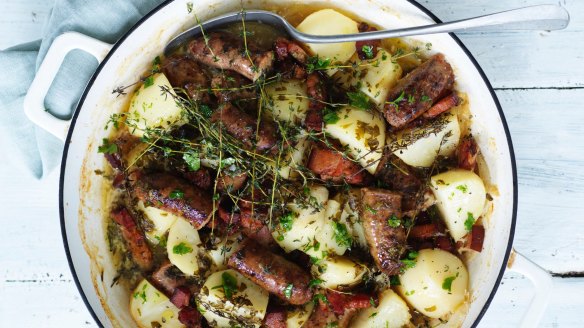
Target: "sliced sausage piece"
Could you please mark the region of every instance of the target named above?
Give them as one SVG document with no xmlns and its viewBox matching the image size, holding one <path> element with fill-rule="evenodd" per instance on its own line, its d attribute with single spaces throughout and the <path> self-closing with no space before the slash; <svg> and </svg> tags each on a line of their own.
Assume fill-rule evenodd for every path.
<svg viewBox="0 0 584 328">
<path fill-rule="evenodd" d="M 251 81 L 238 74 L 227 71 L 221 73 L 214 76 L 213 77 L 211 82 L 213 94 L 216 96 L 220 103 L 225 103 L 236 100 L 245 99 L 251 99 L 256 97 L 255 87 Z"/>
<path fill-rule="evenodd" d="M 309 283 L 311 278 L 309 274 L 301 269 L 298 265 L 283 258 L 282 256 L 274 254 L 252 240 L 248 240 L 240 250 L 231 255 L 228 261 L 228 266 L 234 269 L 266 290 L 283 300 L 295 305 L 301 305 L 311 300 L 313 295 L 312 291 L 309 287 Z"/>
<path fill-rule="evenodd" d="M 385 184 L 388 189 L 398 191 L 408 195 L 416 195 L 422 186 L 422 181 L 416 176 L 412 169 L 393 153 L 387 146 L 384 151 L 375 173 L 375 177 Z"/>
<path fill-rule="evenodd" d="M 186 328 L 201 328 L 203 327 L 201 314 L 196 308 L 192 307 L 185 307 L 180 310 L 178 315 L 178 319 L 181 323 L 185 325 Z"/>
<path fill-rule="evenodd" d="M 200 101 L 208 103 L 210 99 L 209 94 L 210 78 L 208 72 L 189 56 L 181 55 L 172 55 L 172 56 L 165 58 L 161 66 L 162 71 L 168 79 L 170 83 L 173 87 L 185 89 L 186 93 L 194 100 Z"/>
<path fill-rule="evenodd" d="M 246 148 L 253 149 L 256 136 L 257 119 L 253 117 L 229 103 L 221 105 L 218 110 L 214 112 L 211 118 L 211 122 L 220 122 L 227 132 L 243 143 Z M 272 149 L 276 143 L 276 127 L 270 122 L 263 121 L 259 126 L 258 137 L 255 147 L 258 151 L 266 151 Z"/>
<path fill-rule="evenodd" d="M 113 211 L 111 214 L 113 220 L 119 225 L 127 247 L 133 259 L 142 271 L 148 271 L 151 269 L 153 262 L 153 257 L 152 252 L 149 247 L 143 232 L 141 230 L 137 225 L 135 220 L 127 209 L 124 207 Z"/>
<path fill-rule="evenodd" d="M 186 279 L 183 273 L 175 266 L 169 262 L 164 262 L 159 268 L 154 271 L 150 277 L 149 281 L 158 289 L 170 298 L 174 293 L 175 289 L 182 286 L 186 283 Z"/>
<path fill-rule="evenodd" d="M 264 75 L 272 69 L 274 62 L 275 56 L 273 51 L 258 52 L 248 40 L 247 50 L 250 52 L 249 57 L 245 54 L 245 46 L 242 40 L 224 32 L 214 32 L 207 35 L 208 41 L 201 37 L 194 40 L 188 45 L 188 50 L 194 59 L 205 65 L 221 69 L 230 70 L 234 71 L 253 81 L 257 80 L 260 76 Z"/>
<path fill-rule="evenodd" d="M 452 89 L 454 82 L 454 74 L 452 68 L 442 54 L 436 54 L 403 78 L 389 91 L 387 101 L 384 107 L 384 115 L 388 123 L 392 126 L 393 130 L 398 130 L 403 128 L 408 124 L 429 110 L 435 102 L 443 97 Z"/>
<path fill-rule="evenodd" d="M 287 312 L 285 308 L 281 306 L 275 305 L 272 301 L 268 306 L 267 311 L 261 326 L 263 328 L 287 328 L 287 322 L 286 324 L 287 316 Z"/>
<path fill-rule="evenodd" d="M 191 184 L 184 180 L 167 173 L 157 173 L 149 174 L 133 173 L 130 178 L 134 195 L 147 206 L 152 206 L 172 213 L 183 217 L 189 221 L 196 229 L 201 229 L 210 219 L 213 209 L 213 203 L 211 195 L 207 192 Z"/>
<path fill-rule="evenodd" d="M 372 179 L 368 172 L 362 168 L 359 164 L 349 159 L 344 157 L 342 153 L 335 149 L 332 149 L 322 143 L 316 143 L 313 147 L 310 154 L 307 166 L 310 170 L 319 176 L 322 180 L 336 182 L 340 182 L 345 181 L 350 184 L 355 185 L 367 185 Z"/>
<path fill-rule="evenodd" d="M 181 171 L 181 176 L 192 184 L 200 189 L 209 191 L 213 186 L 213 178 L 209 169 L 204 167 L 200 167 L 197 171 L 191 171 L 187 170 Z"/>
<path fill-rule="evenodd" d="M 402 218 L 401 207 L 402 196 L 394 192 L 382 189 L 361 188 L 361 207 L 360 212 L 365 236 L 372 256 L 376 264 L 380 270 L 388 275 L 395 275 L 399 273 L 401 266 L 400 257 L 405 250 L 406 242 L 406 232 L 402 223 L 398 227 L 390 226 L 388 220 L 394 216 L 400 219 Z"/>
<path fill-rule="evenodd" d="M 463 169 L 474 171 L 476 167 L 477 162 L 477 158 L 479 151 L 478 146 L 473 138 L 469 136 L 463 139 L 460 143 L 457 150 L 458 166 Z"/>
</svg>

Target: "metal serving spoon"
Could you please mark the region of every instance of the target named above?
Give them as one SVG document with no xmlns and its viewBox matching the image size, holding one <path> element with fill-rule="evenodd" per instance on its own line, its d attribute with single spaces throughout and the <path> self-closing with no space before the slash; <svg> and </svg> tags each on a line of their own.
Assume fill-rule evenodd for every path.
<svg viewBox="0 0 584 328">
<path fill-rule="evenodd" d="M 558 30 L 566 28 L 570 19 L 569 14 L 565 8 L 555 5 L 535 5 L 477 17 L 449 22 L 391 30 L 384 30 L 354 34 L 328 35 L 313 35 L 300 32 L 282 17 L 272 12 L 260 10 L 247 10 L 230 13 L 210 19 L 185 31 L 170 41 L 164 50 L 166 56 L 189 39 L 200 34 L 202 30 L 210 30 L 226 24 L 237 22 L 242 20 L 259 22 L 278 27 L 284 28 L 292 38 L 305 43 L 333 43 L 359 41 L 401 37 L 417 35 L 442 33 L 497 26 L 510 30 Z"/>
</svg>

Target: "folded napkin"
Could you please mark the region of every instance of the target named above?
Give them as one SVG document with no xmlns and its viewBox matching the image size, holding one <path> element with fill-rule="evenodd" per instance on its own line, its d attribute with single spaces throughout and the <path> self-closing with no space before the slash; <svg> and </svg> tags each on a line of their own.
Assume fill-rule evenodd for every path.
<svg viewBox="0 0 584 328">
<path fill-rule="evenodd" d="M 42 40 L 19 45 L 0 52 L 0 66 L 3 72 L 0 78 L 0 145 L 6 158 L 12 162 L 15 167 L 28 171 L 38 178 L 45 176 L 58 165 L 61 157 L 63 146 L 61 141 L 31 123 L 24 114 L 23 100 L 37 70 L 54 38 L 65 32 L 76 31 L 109 43 L 115 43 L 131 26 L 163 0 L 56 0 L 50 16 L 44 27 Z M 45 108 L 55 116 L 63 118 L 70 117 L 89 79 L 97 67 L 97 63 L 92 56 L 81 51 L 73 51 L 66 58 L 45 100 Z"/>
</svg>

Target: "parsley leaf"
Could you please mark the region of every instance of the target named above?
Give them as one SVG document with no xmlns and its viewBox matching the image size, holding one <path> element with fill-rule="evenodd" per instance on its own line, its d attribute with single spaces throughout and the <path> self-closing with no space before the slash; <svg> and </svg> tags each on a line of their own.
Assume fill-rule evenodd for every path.
<svg viewBox="0 0 584 328">
<path fill-rule="evenodd" d="M 199 109 L 202 115 L 207 119 L 211 117 L 213 113 L 213 111 L 208 105 L 202 104 L 200 106 L 199 104 Z"/>
<path fill-rule="evenodd" d="M 340 119 L 336 112 L 327 108 L 324 112 L 323 121 L 327 124 L 333 124 L 337 123 Z"/>
<path fill-rule="evenodd" d="M 307 73 L 309 74 L 315 71 L 320 70 L 325 70 L 330 68 L 331 63 L 331 59 L 327 58 L 321 58 L 317 55 L 318 56 L 313 56 L 308 58 L 306 68 L 307 66 Z"/>
<path fill-rule="evenodd" d="M 393 214 L 388 220 L 388 225 L 393 228 L 397 228 L 401 225 L 401 221 L 398 217 Z"/>
<path fill-rule="evenodd" d="M 373 52 L 373 46 L 369 45 L 363 45 L 361 49 L 361 51 L 366 55 L 364 56 L 368 59 L 372 59 L 374 57 Z"/>
<path fill-rule="evenodd" d="M 222 286 L 225 295 L 227 299 L 231 299 L 234 293 L 237 289 L 237 279 L 233 276 L 227 272 L 222 273 Z"/>
<path fill-rule="evenodd" d="M 389 101 L 385 103 L 391 105 L 395 107 L 396 112 L 399 112 L 399 103 L 403 100 L 405 96 L 405 92 L 403 90 L 398 97 L 392 101 L 389 102 Z"/>
<path fill-rule="evenodd" d="M 327 298 L 324 294 L 315 294 L 313 298 L 313 302 L 318 305 L 318 302 L 321 301 L 327 304 L 329 303 L 328 299 Z"/>
<path fill-rule="evenodd" d="M 371 106 L 369 99 L 364 93 L 359 91 L 360 92 L 348 92 L 347 95 L 349 100 L 349 104 L 354 107 L 366 110 L 370 110 Z"/>
<path fill-rule="evenodd" d="M 366 210 L 373 214 L 377 214 L 377 210 L 373 209 L 371 206 L 367 205 L 364 206 Z"/>
<path fill-rule="evenodd" d="M 293 284 L 288 284 L 284 289 L 284 296 L 288 299 L 290 299 L 292 295 L 293 289 Z"/>
<path fill-rule="evenodd" d="M 154 84 L 154 80 L 153 76 L 149 76 L 144 79 L 144 88 L 147 88 L 153 85 Z"/>
<path fill-rule="evenodd" d="M 458 273 L 454 276 L 450 276 L 445 278 L 442 284 L 442 289 L 447 290 L 448 290 L 449 293 L 451 293 L 452 283 L 458 276 L 459 275 Z"/>
<path fill-rule="evenodd" d="M 312 288 L 320 285 L 323 281 L 324 280 L 318 279 L 313 279 L 311 280 L 310 280 L 309 284 L 309 288 Z"/>
<path fill-rule="evenodd" d="M 475 219 L 472 213 L 471 212 L 467 212 L 467 218 L 464 223 L 465 228 L 468 232 L 472 231 L 472 228 L 475 222 Z"/>
<path fill-rule="evenodd" d="M 468 186 L 465 184 L 461 184 L 463 185 L 459 185 L 455 188 L 461 191 L 462 193 L 466 193 L 468 190 Z"/>
<path fill-rule="evenodd" d="M 417 262 L 416 260 L 418 256 L 419 253 L 416 251 L 409 251 L 406 258 L 401 260 L 402 263 L 405 267 L 405 269 L 409 269 L 415 267 Z"/>
<path fill-rule="evenodd" d="M 393 286 L 397 286 L 401 285 L 401 283 L 398 275 L 393 275 L 395 276 L 390 276 L 390 285 Z"/>
<path fill-rule="evenodd" d="M 169 196 L 170 199 L 182 199 L 184 196 L 184 192 L 180 190 L 176 189 L 172 191 Z"/>
<path fill-rule="evenodd" d="M 193 249 L 183 242 L 182 242 L 174 246 L 173 247 L 173 253 L 175 254 L 182 255 L 190 253 L 194 250 Z"/>
<path fill-rule="evenodd" d="M 288 212 L 288 213 L 282 216 L 279 221 L 280 224 L 284 230 L 285 231 L 290 231 L 292 228 L 294 220 L 294 215 L 292 212 Z"/>
<path fill-rule="evenodd" d="M 340 246 L 344 246 L 349 247 L 352 245 L 352 238 L 347 229 L 346 225 L 335 221 L 330 221 L 333 226 L 334 235 L 336 243 Z"/>
<path fill-rule="evenodd" d="M 198 152 L 197 152 L 193 150 L 189 150 L 183 154 L 183 159 L 187 165 L 190 171 L 196 171 L 200 169 L 201 162 L 200 159 Z"/>
<path fill-rule="evenodd" d="M 118 152 L 118 148 L 116 144 L 115 143 L 111 143 L 107 138 L 105 138 L 101 141 L 103 142 L 102 145 L 98 147 L 98 153 L 111 154 L 117 153 Z"/>
</svg>

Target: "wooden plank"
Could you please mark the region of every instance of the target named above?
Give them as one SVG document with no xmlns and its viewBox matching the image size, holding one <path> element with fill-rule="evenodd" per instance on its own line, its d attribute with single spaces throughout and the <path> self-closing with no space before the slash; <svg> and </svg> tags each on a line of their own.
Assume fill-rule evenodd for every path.
<svg viewBox="0 0 584 328">
<path fill-rule="evenodd" d="M 516 32 L 464 33 L 457 34 L 475 57 L 495 88 L 531 88 L 554 87 L 584 87 L 584 67 L 581 63 L 584 58 L 584 43 L 580 42 L 584 28 L 584 20 L 581 15 L 584 11 L 584 2 L 576 0 L 565 0 L 560 3 L 569 10 L 572 18 L 570 24 L 566 30 L 550 32 L 520 31 Z M 478 0 L 471 1 L 451 0 L 442 1 L 422 1 L 420 2 L 444 21 L 454 20 L 469 17 L 526 6 L 549 3 L 555 3 L 544 0 L 518 0 L 500 1 Z"/>
<path fill-rule="evenodd" d="M 42 27 L 50 15 L 50 9 L 54 6 L 54 1 L 38 0 L 29 0 L 25 1 L 19 0 L 2 0 L 2 18 L 0 21 L 0 31 L 4 32 L 0 34 L 0 49 L 4 49 L 21 43 L 36 40 L 41 38 Z"/>
<path fill-rule="evenodd" d="M 584 113 L 581 109 L 580 100 L 584 95 L 584 89 L 574 90 L 509 90 L 497 91 L 509 125 L 517 158 L 519 185 L 519 207 L 515 243 L 516 248 L 547 269 L 555 272 L 584 271 L 584 226 L 573 221 L 584 211 L 584 169 L 584 126 Z"/>
<path fill-rule="evenodd" d="M 530 301 L 533 296 L 533 286 L 529 280 L 519 275 L 512 273 L 507 273 L 498 289 L 493 301 L 486 313 L 479 327 L 515 328 L 519 326 L 520 320 L 528 306 Z M 584 322 L 584 297 L 581 296 L 584 289 L 584 279 L 572 278 L 553 278 L 554 288 L 548 305 L 539 327 L 553 328 L 564 327 L 582 327 L 582 322 Z"/>
</svg>

